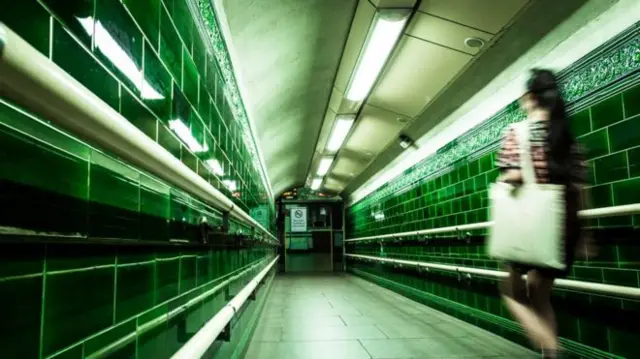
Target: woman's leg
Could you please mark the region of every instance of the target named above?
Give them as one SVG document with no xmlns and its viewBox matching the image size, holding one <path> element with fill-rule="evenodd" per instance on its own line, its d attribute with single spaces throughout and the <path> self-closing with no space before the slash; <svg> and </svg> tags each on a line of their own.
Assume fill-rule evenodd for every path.
<svg viewBox="0 0 640 359">
<path fill-rule="evenodd" d="M 558 345 L 557 330 L 554 310 L 551 304 L 551 296 L 554 278 L 546 276 L 538 270 L 533 270 L 528 273 L 527 280 L 527 284 L 532 307 L 540 320 L 540 330 L 544 332 L 541 347 L 547 350 L 554 351 L 558 350 Z"/>
<path fill-rule="evenodd" d="M 557 339 L 555 335 L 555 331 L 550 329 L 546 322 L 534 309 L 526 293 L 528 281 L 526 283 L 522 280 L 520 272 L 509 269 L 509 276 L 501 286 L 502 297 L 505 302 L 507 307 L 515 319 L 521 324 L 534 345 L 542 348 L 553 349 L 557 348 Z M 532 289 L 530 285 L 528 289 Z"/>
</svg>

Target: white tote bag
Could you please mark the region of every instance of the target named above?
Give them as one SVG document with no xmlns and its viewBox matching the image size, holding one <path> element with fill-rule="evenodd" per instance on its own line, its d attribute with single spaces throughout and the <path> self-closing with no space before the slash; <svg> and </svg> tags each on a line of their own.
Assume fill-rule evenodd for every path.
<svg viewBox="0 0 640 359">
<path fill-rule="evenodd" d="M 520 163 L 523 181 L 522 186 L 515 186 L 505 183 L 499 182 L 492 185 L 489 192 L 491 203 L 490 215 L 493 225 L 490 231 L 488 246 L 488 252 L 490 256 L 498 259 L 541 267 L 559 269 L 566 269 L 564 254 L 564 235 L 565 211 L 564 186 L 553 184 L 537 184 L 530 150 L 529 133 L 529 121 L 524 121 L 513 125 L 520 145 Z"/>
</svg>

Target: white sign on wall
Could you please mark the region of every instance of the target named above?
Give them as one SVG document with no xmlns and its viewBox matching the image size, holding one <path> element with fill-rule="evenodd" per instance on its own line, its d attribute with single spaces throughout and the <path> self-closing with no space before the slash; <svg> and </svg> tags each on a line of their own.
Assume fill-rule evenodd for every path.
<svg viewBox="0 0 640 359">
<path fill-rule="evenodd" d="M 290 218 L 291 222 L 291 232 L 307 232 L 307 207 L 296 207 L 291 209 L 291 214 Z"/>
</svg>

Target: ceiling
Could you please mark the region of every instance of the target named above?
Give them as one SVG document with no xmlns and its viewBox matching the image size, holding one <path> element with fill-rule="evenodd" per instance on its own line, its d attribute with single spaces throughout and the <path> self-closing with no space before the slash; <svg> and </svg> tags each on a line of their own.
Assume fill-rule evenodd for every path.
<svg viewBox="0 0 640 359">
<path fill-rule="evenodd" d="M 322 123 L 333 83 L 358 0 L 272 0 L 266 1 L 244 0 L 224 0 L 222 3 L 234 53 L 234 65 L 245 106 L 253 126 L 275 197 L 295 185 L 304 184 Z"/>
<path fill-rule="evenodd" d="M 416 4 L 415 0 L 282 0 L 265 1 L 245 0 L 221 0 L 225 12 L 234 64 L 246 109 L 254 127 L 275 196 L 292 187 L 308 184 L 314 176 L 337 114 L 357 113 L 358 117 L 323 184 L 323 188 L 331 192 L 349 194 L 402 153 L 396 139 L 403 132 L 416 140 L 465 102 L 587 0 L 423 0 Z M 368 98 L 358 104 L 347 100 L 344 96 L 377 7 L 414 7 L 414 12 L 383 71 Z M 480 38 L 485 44 L 479 49 L 465 45 L 466 38 Z"/>
</svg>

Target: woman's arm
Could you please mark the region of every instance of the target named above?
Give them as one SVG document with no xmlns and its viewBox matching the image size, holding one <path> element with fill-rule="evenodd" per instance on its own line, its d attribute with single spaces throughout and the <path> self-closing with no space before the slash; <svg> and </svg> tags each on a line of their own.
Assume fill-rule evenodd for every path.
<svg viewBox="0 0 640 359">
<path fill-rule="evenodd" d="M 499 182 L 514 183 L 522 183 L 522 178 L 521 171 L 517 169 L 509 169 L 504 172 L 498 179 Z"/>
<path fill-rule="evenodd" d="M 502 144 L 496 156 L 496 164 L 499 169 L 501 174 L 498 178 L 498 182 L 516 183 L 522 183 L 522 177 L 520 169 L 519 146 L 516 137 L 515 131 L 510 126 L 506 131 L 503 137 Z"/>
</svg>

